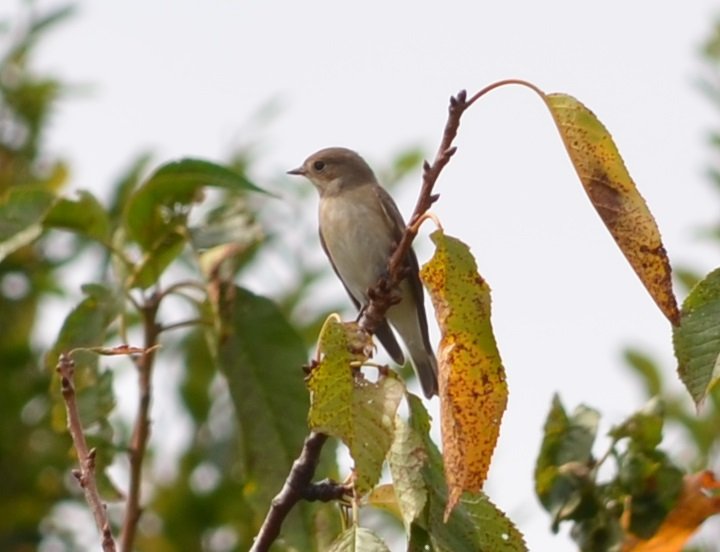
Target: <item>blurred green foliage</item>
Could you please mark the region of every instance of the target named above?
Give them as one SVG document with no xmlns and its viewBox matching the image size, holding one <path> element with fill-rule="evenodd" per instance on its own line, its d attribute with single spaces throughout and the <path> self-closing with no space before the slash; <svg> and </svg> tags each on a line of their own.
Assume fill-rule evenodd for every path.
<svg viewBox="0 0 720 552">
<path fill-rule="evenodd" d="M 0 263 L 0 311 L 1 315 L 0 348 L 3 382 L 0 388 L 0 412 L 5 423 L 0 424 L 0 469 L 5 475 L 0 481 L 0 549 L 10 551 L 32 550 L 42 539 L 41 523 L 59 501 L 69 496 L 66 474 L 71 461 L 69 437 L 51 430 L 50 423 L 51 403 L 48 393 L 51 375 L 44 367 L 41 354 L 32 346 L 39 306 L 44 297 L 60 292 L 54 273 L 63 260 L 50 260 L 43 253 L 44 241 L 31 241 L 41 233 L 41 228 L 30 228 L 12 252 L 7 252 Z M 72 12 L 69 8 L 60 8 L 42 17 L 4 26 L 0 41 L 0 198 L 7 198 L 9 194 L 18 194 L 43 211 L 50 205 L 46 200 L 62 188 L 66 181 L 67 168 L 63 160 L 50 158 L 43 152 L 46 124 L 58 99 L 65 90 L 65 85 L 55 78 L 35 74 L 30 66 L 37 41 Z M 30 210 L 25 208 L 13 213 L 3 204 L 0 234 L 29 228 L 21 218 Z"/>
</svg>

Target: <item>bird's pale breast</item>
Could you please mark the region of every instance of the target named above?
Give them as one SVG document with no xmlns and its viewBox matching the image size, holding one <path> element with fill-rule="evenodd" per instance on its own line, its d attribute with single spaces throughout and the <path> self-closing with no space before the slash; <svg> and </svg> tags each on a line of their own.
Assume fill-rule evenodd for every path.
<svg viewBox="0 0 720 552">
<path fill-rule="evenodd" d="M 365 304 L 367 289 L 376 283 L 378 278 L 386 268 L 387 261 L 392 243 L 391 233 L 387 219 L 373 190 L 364 187 L 321 200 L 319 216 L 320 228 L 327 249 L 333 263 L 341 278 L 355 299 Z"/>
</svg>

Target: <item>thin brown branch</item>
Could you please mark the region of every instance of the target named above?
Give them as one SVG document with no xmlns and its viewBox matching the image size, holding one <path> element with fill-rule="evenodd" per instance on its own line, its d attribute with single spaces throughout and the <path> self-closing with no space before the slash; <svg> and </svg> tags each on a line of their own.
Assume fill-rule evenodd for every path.
<svg viewBox="0 0 720 552">
<path fill-rule="evenodd" d="M 327 439 L 327 435 L 315 432 L 311 432 L 305 440 L 300 456 L 295 460 L 281 491 L 272 500 L 271 506 L 249 552 L 267 552 L 280 533 L 281 526 L 285 518 L 292 509 L 301 499 L 329 501 L 341 499 L 349 490 L 346 486 L 325 481 L 315 484 L 311 482 L 318 463 L 321 450 Z"/>
<path fill-rule="evenodd" d="M 138 524 L 142 511 L 140 503 L 141 493 L 142 469 L 150 433 L 150 408 L 152 396 L 152 372 L 160 328 L 156 320 L 161 297 L 153 294 L 147 301 L 140 311 L 142 315 L 144 336 L 144 353 L 136 364 L 138 372 L 139 400 L 136 417 L 129 449 L 130 477 L 126 510 L 121 539 L 121 552 L 132 552 Z"/>
<path fill-rule="evenodd" d="M 56 369 L 60 376 L 62 394 L 67 412 L 68 426 L 78 457 L 80 468 L 72 472 L 80 484 L 92 513 L 97 527 L 102 535 L 102 547 L 104 552 L 115 552 L 116 548 L 105 506 L 100 498 L 95 479 L 95 462 L 96 454 L 95 449 L 88 449 L 78 409 L 74 384 L 74 363 L 68 355 L 61 354 Z"/>
<path fill-rule="evenodd" d="M 418 222 L 440 196 L 433 194 L 433 189 L 441 172 L 456 152 L 453 143 L 457 135 L 462 114 L 477 98 L 467 101 L 467 93 L 463 90 L 450 98 L 448 116 L 441 141 L 432 164 L 425 161 L 423 165 L 422 185 L 415 208 L 401 239 L 388 262 L 388 275 L 371 290 L 369 302 L 358 322 L 366 331 L 373 333 L 385 317 L 386 312 L 393 304 L 393 291 L 406 275 L 405 268 L 405 260 L 418 231 Z"/>
</svg>

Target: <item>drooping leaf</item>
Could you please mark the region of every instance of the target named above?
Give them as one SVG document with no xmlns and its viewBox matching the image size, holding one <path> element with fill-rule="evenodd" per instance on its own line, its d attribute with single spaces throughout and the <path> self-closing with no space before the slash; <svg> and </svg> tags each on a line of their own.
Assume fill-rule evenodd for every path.
<svg viewBox="0 0 720 552">
<path fill-rule="evenodd" d="M 128 199 L 125 212 L 125 225 L 130 237 L 139 244 L 145 254 L 139 266 L 131 277 L 129 285 L 145 288 L 153 284 L 172 261 L 180 254 L 190 237 L 190 232 L 187 227 L 187 217 L 191 206 L 201 200 L 203 187 L 217 187 L 236 192 L 261 191 L 245 177 L 224 167 L 203 160 L 185 159 L 161 166 Z"/>
<path fill-rule="evenodd" d="M 110 221 L 106 210 L 90 192 L 84 191 L 78 191 L 78 199 L 60 198 L 52 207 L 44 219 L 44 228 L 53 228 L 66 230 L 74 232 L 84 237 L 96 240 L 102 243 L 108 243 L 110 235 Z"/>
<path fill-rule="evenodd" d="M 695 286 L 683 303 L 681 322 L 673 331 L 673 340 L 675 355 L 678 361 L 678 373 L 696 404 L 701 404 L 709 390 L 720 378 L 720 269 L 716 269 Z"/>
<path fill-rule="evenodd" d="M 43 227 L 43 220 L 52 207 L 56 199 L 56 195 L 43 186 L 17 186 L 8 191 L 0 200 L 0 261 L 18 249 L 31 243 L 41 235 Z"/>
<path fill-rule="evenodd" d="M 420 437 L 429 460 L 423 466 L 422 473 L 428 495 L 424 513 L 414 522 L 410 540 L 416 547 L 429 535 L 434 550 L 438 552 L 472 552 L 477 551 L 510 552 L 521 552 L 527 549 L 522 535 L 504 513 L 497 508 L 483 492 L 470 496 L 468 492 L 463 495 L 446 522 L 445 513 L 449 496 L 444 474 L 443 460 L 439 450 L 429 435 L 429 417 L 419 398 L 413 395 L 408 395 L 408 404 L 410 411 L 409 425 Z M 414 530 L 415 525 L 424 531 Z"/>
<path fill-rule="evenodd" d="M 227 379 L 236 414 L 242 444 L 243 472 L 238 475 L 244 479 L 244 499 L 253 509 L 258 523 L 262 520 L 273 497 L 281 489 L 293 462 L 300 452 L 308 430 L 306 419 L 309 404 L 301 369 L 306 360 L 306 349 L 301 339 L 272 301 L 239 287 L 230 287 L 217 297 L 217 311 L 221 314 L 223 324 L 218 346 L 219 364 Z M 322 505 L 303 503 L 295 507 L 283 526 L 283 538 L 299 550 L 311 550 L 316 548 L 319 528 L 314 525 L 314 515 Z M 324 455 L 316 473 L 321 474 L 334 473 L 332 456 Z"/>
<path fill-rule="evenodd" d="M 393 489 L 400 513 L 400 517 L 405 525 L 406 531 L 410 533 L 411 524 L 415 521 L 423 510 L 427 501 L 427 492 L 424 481 L 422 471 L 428 460 L 427 452 L 420 436 L 407 422 L 398 416 L 395 422 L 395 437 L 388 455 L 388 462 L 393 482 Z"/>
<path fill-rule="evenodd" d="M 353 526 L 342 533 L 336 540 L 328 550 L 328 552 L 390 552 L 385 543 L 373 532 L 369 529 L 363 527 Z"/>
<path fill-rule="evenodd" d="M 656 223 L 645 201 L 638 191 L 609 132 L 591 111 L 575 98 L 565 94 L 542 94 L 545 102 L 553 117 L 572 162 L 590 200 L 628 261 L 662 312 L 674 326 L 679 323 L 679 313 L 672 285 L 670 264 Z"/>
<path fill-rule="evenodd" d="M 146 250 L 151 250 L 158 237 L 164 235 L 172 224 L 172 213 L 179 208 L 187 207 L 196 202 L 203 187 L 207 186 L 223 188 L 236 191 L 262 191 L 242 175 L 216 164 L 196 159 L 185 159 L 166 164 L 157 169 L 133 194 L 129 199 L 126 210 L 126 222 L 130 236 Z"/>
<path fill-rule="evenodd" d="M 352 370 L 367 359 L 367 352 L 373 349 L 368 335 L 360 331 L 355 323 L 343 324 L 337 315 L 331 315 L 324 325 L 319 338 L 320 361 L 313 368 L 308 381 L 308 386 L 311 392 L 311 406 L 308 418 L 312 430 L 338 437 L 346 444 L 355 463 L 355 486 L 359 494 L 367 493 L 379 480 L 383 463 L 393 441 L 395 413 L 406 388 L 392 373 L 381 374 L 377 382 L 372 382 L 360 377 L 354 377 Z"/>
<path fill-rule="evenodd" d="M 478 273 L 475 261 L 466 245 L 438 230 L 430 236 L 436 246 L 434 257 L 421 269 L 421 276 L 431 295 L 442 336 L 438 353 L 439 363 L 439 390 L 441 405 L 441 424 L 446 477 L 451 494 L 446 517 L 464 490 L 478 492 L 484 483 L 499 434 L 501 419 L 506 407 L 508 393 L 505 374 L 492 330 L 489 286 Z"/>
</svg>

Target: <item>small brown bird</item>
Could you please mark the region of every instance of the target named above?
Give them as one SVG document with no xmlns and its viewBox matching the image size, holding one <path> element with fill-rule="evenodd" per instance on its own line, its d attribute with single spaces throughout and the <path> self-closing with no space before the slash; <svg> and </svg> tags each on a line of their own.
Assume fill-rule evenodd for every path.
<svg viewBox="0 0 720 552">
<path fill-rule="evenodd" d="M 309 179 L 319 192 L 319 229 L 321 244 L 335 271 L 358 310 L 368 304 L 368 292 L 387 271 L 387 264 L 393 249 L 401 239 L 406 225 L 392 197 L 379 184 L 371 168 L 356 152 L 345 148 L 334 147 L 321 150 L 308 157 L 301 167 L 287 172 L 292 175 L 302 175 Z M 402 300 L 388 309 L 387 318 L 376 331 L 377 336 L 390 356 L 399 364 L 404 364 L 404 355 L 388 323 L 392 324 L 405 343 L 425 395 L 428 399 L 437 393 L 437 361 L 429 341 L 422 286 L 418 274 L 418 260 L 411 249 L 405 259 L 408 275 L 397 288 Z"/>
</svg>

